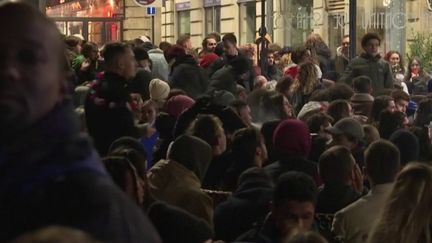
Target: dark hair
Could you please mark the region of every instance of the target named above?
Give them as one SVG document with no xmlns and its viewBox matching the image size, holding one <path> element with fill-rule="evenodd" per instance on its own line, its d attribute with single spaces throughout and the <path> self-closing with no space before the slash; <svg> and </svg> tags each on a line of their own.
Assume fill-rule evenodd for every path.
<svg viewBox="0 0 432 243">
<path fill-rule="evenodd" d="M 308 53 L 308 49 L 305 48 L 307 47 L 301 46 L 300 47 L 296 47 L 292 53 L 291 54 L 291 58 L 293 62 L 299 65 L 301 62 L 305 61 L 304 58 L 304 56 Z"/>
<path fill-rule="evenodd" d="M 135 191 L 136 193 L 138 182 L 137 184 L 138 176 L 135 168 L 133 165 L 127 158 L 115 156 L 110 156 L 102 159 L 103 164 L 104 164 L 107 171 L 115 183 L 117 185 L 124 191 L 126 191 L 127 187 L 126 189 L 127 174 L 130 173 L 133 179 L 133 183 Z"/>
<path fill-rule="evenodd" d="M 358 93 L 369 93 L 371 88 L 371 85 L 372 81 L 370 77 L 365 75 L 360 75 L 362 76 L 355 77 L 352 81 L 354 91 Z"/>
<path fill-rule="evenodd" d="M 355 161 L 351 154 L 350 150 L 343 146 L 333 146 L 325 151 L 320 157 L 318 162 L 320 175 L 324 183 L 345 183 L 348 178 L 350 177 Z"/>
<path fill-rule="evenodd" d="M 381 44 L 381 38 L 377 35 L 379 34 L 373 33 L 368 33 L 366 34 L 362 37 L 361 44 L 362 47 L 365 47 L 368 41 L 372 39 L 375 39 L 379 41 L 379 44 Z"/>
<path fill-rule="evenodd" d="M 290 90 L 290 88 L 294 81 L 290 76 L 285 76 L 279 80 L 276 85 L 276 91 L 282 94 L 286 93 L 285 92 Z"/>
<path fill-rule="evenodd" d="M 81 44 L 82 42 L 83 41 L 79 38 L 75 36 L 67 36 L 64 41 L 66 45 L 67 48 L 70 49 L 71 49 Z"/>
<path fill-rule="evenodd" d="M 127 49 L 130 49 L 130 46 L 124 43 L 116 42 L 112 43 L 108 43 L 104 48 L 104 57 L 105 63 L 107 67 L 115 67 L 119 58 L 126 53 Z"/>
<path fill-rule="evenodd" d="M 136 60 L 139 61 L 144 60 L 148 60 L 150 59 L 148 54 L 146 50 L 144 49 L 146 48 L 140 47 L 134 47 L 133 50 L 135 57 Z"/>
<path fill-rule="evenodd" d="M 403 60 L 403 56 L 398 51 L 394 50 L 391 50 L 387 52 L 384 58 L 387 62 L 390 62 L 390 58 L 393 54 L 397 54 L 399 57 L 399 66 L 403 73 L 405 72 L 405 65 Z"/>
<path fill-rule="evenodd" d="M 89 58 L 90 56 L 95 50 L 98 51 L 98 48 L 97 44 L 96 44 L 92 42 L 89 42 L 85 43 L 82 47 L 81 53 L 85 58 Z"/>
<path fill-rule="evenodd" d="M 284 113 L 283 110 L 284 95 L 281 94 L 276 92 L 270 92 L 266 94 L 261 98 L 260 106 L 259 119 L 257 120 L 264 121 L 265 121 L 277 119 L 283 119 L 281 120 L 288 118 L 287 114 Z"/>
<path fill-rule="evenodd" d="M 168 48 L 172 46 L 172 44 L 168 42 L 164 41 L 162 41 L 161 43 L 160 41 L 159 48 L 160 49 L 163 51 L 167 50 Z"/>
<path fill-rule="evenodd" d="M 237 44 L 237 40 L 236 36 L 232 33 L 228 33 L 224 35 L 222 39 L 223 42 L 227 41 L 233 44 Z"/>
<path fill-rule="evenodd" d="M 211 146 L 213 146 L 217 144 L 217 137 L 218 129 L 219 127 L 223 127 L 221 120 L 217 117 L 213 115 L 201 114 L 196 119 L 191 125 L 190 130 L 191 135 L 195 136 L 203 140 L 209 144 Z"/>
<path fill-rule="evenodd" d="M 416 117 L 414 121 L 415 126 L 424 127 L 429 124 L 430 121 L 432 121 L 432 99 L 428 98 L 423 98 L 418 104 L 418 108 L 416 112 Z"/>
<path fill-rule="evenodd" d="M 381 138 L 385 139 L 389 139 L 392 134 L 397 130 L 403 128 L 404 125 L 403 125 L 406 115 L 405 113 L 398 111 L 392 112 L 388 110 L 384 110 L 380 112 L 379 126 L 380 127 L 378 127 Z"/>
<path fill-rule="evenodd" d="M 109 156 L 116 156 L 125 158 L 129 160 L 135 168 L 138 176 L 140 176 L 145 182 L 146 180 L 146 162 L 147 154 L 130 147 L 123 146 L 118 148 L 114 150 L 109 153 Z"/>
<path fill-rule="evenodd" d="M 273 142 L 273 136 L 274 132 L 281 122 L 283 120 L 274 120 L 263 123 L 263 124 L 261 128 L 261 134 L 263 135 L 268 155 L 268 162 L 273 162 L 277 157 Z"/>
<path fill-rule="evenodd" d="M 232 166 L 241 172 L 250 167 L 255 166 L 254 161 L 256 150 L 256 148 L 260 146 L 260 144 L 264 144 L 264 140 L 263 137 L 258 129 L 251 127 L 247 128 L 243 128 L 235 132 L 233 138 L 231 146 L 232 155 L 235 162 Z"/>
<path fill-rule="evenodd" d="M 181 35 L 176 42 L 177 45 L 179 45 L 183 46 L 187 41 L 191 39 L 191 38 L 190 34 L 183 34 L 185 35 Z"/>
<path fill-rule="evenodd" d="M 327 114 L 330 115 L 333 119 L 333 124 L 344 118 L 349 117 L 350 117 L 349 103 L 347 100 L 343 100 L 339 99 L 340 100 L 335 100 L 330 103 L 328 108 L 327 110 Z"/>
<path fill-rule="evenodd" d="M 379 118 L 381 111 L 385 110 L 389 106 L 389 102 L 393 100 L 393 98 L 387 95 L 376 96 L 375 98 L 372 105 L 371 113 L 371 117 L 373 121 L 379 121 Z"/>
<path fill-rule="evenodd" d="M 307 118 L 306 121 L 307 124 L 311 133 L 317 133 L 320 131 L 321 127 L 322 126 L 326 127 L 325 126 L 333 123 L 333 118 L 330 116 L 324 113 L 319 112 L 319 113 L 314 114 Z"/>
<path fill-rule="evenodd" d="M 380 184 L 393 182 L 399 170 L 400 164 L 400 154 L 399 150 L 395 145 L 388 141 L 381 139 L 374 142 L 369 145 L 369 146 L 365 151 L 365 163 L 369 177 L 376 184 Z"/>
<path fill-rule="evenodd" d="M 202 48 L 205 49 L 206 49 L 207 45 L 207 41 L 210 39 L 214 39 L 214 37 L 210 36 L 208 36 L 204 38 L 202 42 Z"/>
<path fill-rule="evenodd" d="M 410 101 L 410 97 L 409 94 L 408 94 L 402 90 L 393 90 L 391 93 L 391 97 L 393 98 L 395 102 L 399 102 L 397 101 L 402 100 L 409 102 Z"/>
<path fill-rule="evenodd" d="M 329 101 L 332 101 L 338 99 L 350 100 L 354 93 L 353 89 L 348 85 L 344 83 L 337 83 L 327 89 L 327 93 Z"/>
<path fill-rule="evenodd" d="M 229 106 L 235 110 L 237 114 L 240 113 L 241 110 L 248 106 L 248 104 L 242 100 L 237 99 L 232 102 L 231 102 Z"/>
<path fill-rule="evenodd" d="M 414 126 L 410 128 L 410 130 L 417 138 L 419 142 L 419 158 L 420 162 L 425 162 L 429 163 L 432 159 L 432 149 L 431 140 L 429 137 L 427 129 L 424 128 L 424 127 L 420 127 Z"/>
<path fill-rule="evenodd" d="M 407 67 L 407 71 L 404 80 L 406 82 L 410 82 L 410 80 L 412 76 L 412 72 L 411 65 L 413 61 L 417 61 L 419 65 L 419 73 L 420 77 L 425 76 L 427 76 L 427 74 L 424 70 L 424 68 L 422 62 L 420 58 L 416 56 L 412 56 L 414 57 L 409 58 L 409 61 Z"/>
<path fill-rule="evenodd" d="M 217 32 L 212 32 L 207 35 L 207 36 L 215 39 L 217 43 L 218 42 L 221 42 L 221 37 L 219 33 Z"/>
<path fill-rule="evenodd" d="M 288 201 L 311 202 L 316 206 L 317 194 L 317 188 L 313 179 L 309 176 L 301 172 L 294 171 L 290 171 L 283 174 L 279 177 L 273 193 L 273 204 L 277 207 Z"/>
</svg>

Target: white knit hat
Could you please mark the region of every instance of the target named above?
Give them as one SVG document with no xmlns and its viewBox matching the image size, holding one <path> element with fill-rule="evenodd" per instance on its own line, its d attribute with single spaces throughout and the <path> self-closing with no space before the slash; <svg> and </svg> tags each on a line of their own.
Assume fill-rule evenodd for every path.
<svg viewBox="0 0 432 243">
<path fill-rule="evenodd" d="M 170 91 L 170 87 L 167 82 L 164 81 L 159 79 L 154 79 L 150 81 L 149 88 L 150 97 L 152 100 L 161 101 L 165 100 L 168 96 Z"/>
</svg>

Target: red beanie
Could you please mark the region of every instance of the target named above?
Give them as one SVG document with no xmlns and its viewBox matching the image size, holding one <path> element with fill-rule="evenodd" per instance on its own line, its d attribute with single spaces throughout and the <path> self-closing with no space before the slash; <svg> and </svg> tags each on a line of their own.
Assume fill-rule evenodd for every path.
<svg viewBox="0 0 432 243">
<path fill-rule="evenodd" d="M 184 111 L 188 109 L 194 105 L 195 101 L 191 98 L 185 95 L 177 95 L 175 96 L 174 96 L 169 99 L 168 100 L 165 105 L 165 111 L 170 115 L 177 119 L 182 113 Z"/>
<path fill-rule="evenodd" d="M 218 56 L 214 53 L 209 53 L 205 55 L 204 55 L 201 61 L 200 62 L 200 66 L 204 68 L 206 68 L 210 66 L 213 62 L 219 58 L 219 56 Z"/>
<path fill-rule="evenodd" d="M 294 119 L 288 119 L 281 122 L 278 126 L 274 132 L 273 137 L 273 141 L 275 150 L 278 154 L 282 155 L 293 154 L 308 157 L 311 147 L 311 139 L 309 129 L 307 125 L 302 121 Z"/>
</svg>

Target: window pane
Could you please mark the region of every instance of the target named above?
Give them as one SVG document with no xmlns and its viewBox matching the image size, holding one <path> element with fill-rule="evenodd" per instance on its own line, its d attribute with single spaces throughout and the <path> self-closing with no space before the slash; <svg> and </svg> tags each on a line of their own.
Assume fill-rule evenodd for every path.
<svg viewBox="0 0 432 243">
<path fill-rule="evenodd" d="M 190 11 L 179 11 L 178 14 L 178 35 L 180 36 L 186 34 L 190 34 Z"/>
<path fill-rule="evenodd" d="M 247 2 L 249 3 L 244 3 L 240 4 L 240 43 L 242 44 L 249 43 L 253 43 L 255 39 L 256 27 L 256 3 L 254 2 Z"/>
</svg>

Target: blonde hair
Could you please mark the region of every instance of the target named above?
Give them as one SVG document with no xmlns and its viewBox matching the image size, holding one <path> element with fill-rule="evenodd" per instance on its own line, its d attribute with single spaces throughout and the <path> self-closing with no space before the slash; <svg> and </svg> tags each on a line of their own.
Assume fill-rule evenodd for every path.
<svg viewBox="0 0 432 243">
<path fill-rule="evenodd" d="M 291 89 L 292 92 L 301 91 L 305 94 L 307 95 L 312 93 L 318 85 L 318 73 L 317 68 L 314 63 L 308 61 L 299 65 L 299 68 L 297 76 L 295 79 Z"/>
<path fill-rule="evenodd" d="M 432 211 L 430 207 L 432 204 L 432 167 L 426 164 L 414 163 L 410 163 L 401 171 L 397 178 L 393 189 L 387 201 L 381 217 L 377 222 L 375 229 L 372 231 L 369 243 L 380 243 L 384 242 L 401 243 L 430 243 L 432 236 L 431 225 Z"/>
</svg>

